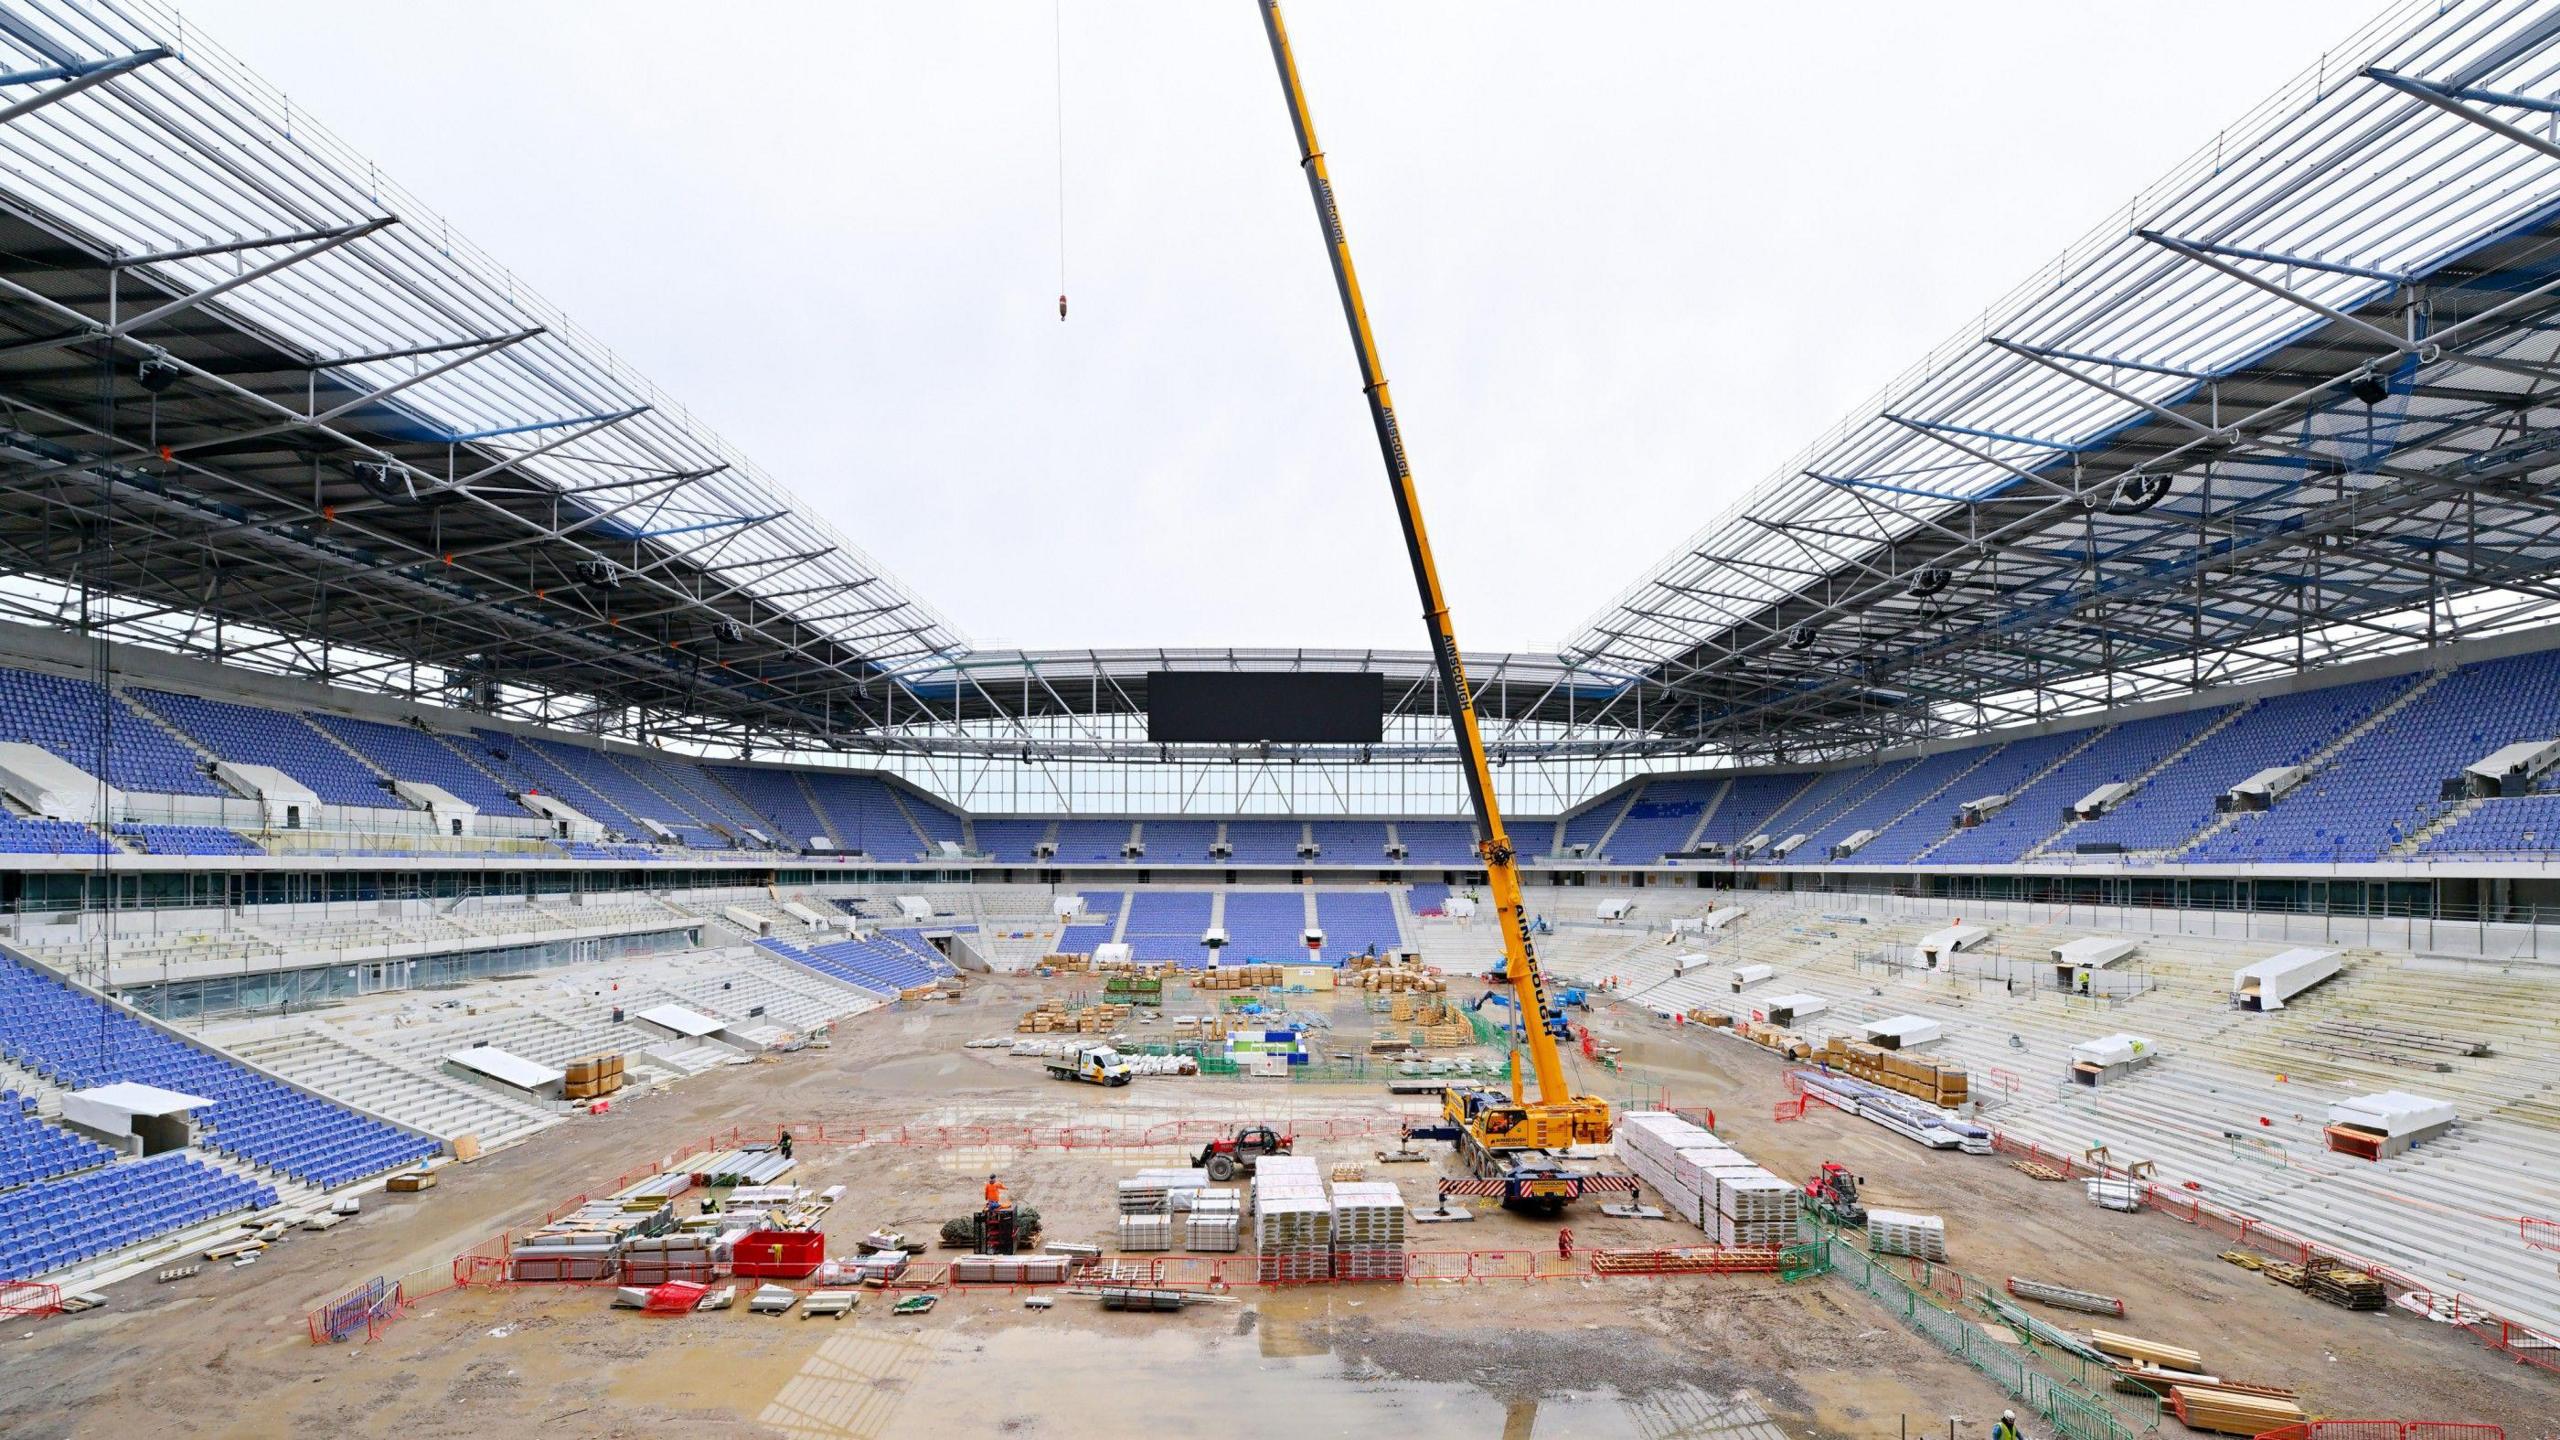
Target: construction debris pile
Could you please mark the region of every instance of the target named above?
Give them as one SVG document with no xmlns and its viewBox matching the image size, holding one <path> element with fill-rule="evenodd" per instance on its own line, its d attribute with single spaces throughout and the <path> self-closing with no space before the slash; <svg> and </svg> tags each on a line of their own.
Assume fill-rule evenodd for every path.
<svg viewBox="0 0 2560 1440">
<path fill-rule="evenodd" d="M 2220 1259 L 2263 1274 L 2267 1278 L 2346 1309 L 2362 1311 L 2378 1311 L 2389 1307 L 2388 1288 L 2375 1276 L 2325 1256 L 2314 1256 L 2304 1265 L 2278 1261 L 2248 1251 L 2222 1251 Z"/>
<path fill-rule="evenodd" d="M 1961 1066 L 1834 1035 L 1827 1039 L 1819 1057 L 1827 1066 L 1862 1081 L 1918 1099 L 1939 1109 L 1960 1109 L 1970 1101 L 1969 1072 Z"/>
<path fill-rule="evenodd" d="M 1776 1248 L 1796 1241 L 1802 1193 L 1799 1187 L 1763 1169 L 1706 1129 L 1669 1112 L 1635 1112 L 1622 1117 L 1616 1129 L 1616 1149 L 1634 1173 L 1663 1196 L 1666 1208 L 1728 1247 Z"/>
</svg>

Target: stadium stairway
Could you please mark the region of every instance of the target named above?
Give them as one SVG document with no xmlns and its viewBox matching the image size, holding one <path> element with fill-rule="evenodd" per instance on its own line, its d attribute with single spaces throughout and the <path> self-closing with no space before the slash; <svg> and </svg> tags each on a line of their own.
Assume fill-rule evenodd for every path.
<svg viewBox="0 0 2560 1440">
<path fill-rule="evenodd" d="M 2155 778 L 2179 764 L 2220 733 L 2241 722 L 2258 708 L 2258 702 L 2233 706 L 2227 714 L 2202 729 L 2162 758 L 2133 777 L 2136 793 L 2151 784 Z M 2091 822 L 2080 819 L 2073 819 L 2062 824 L 2057 831 L 2027 851 L 2024 859 L 2031 862 L 2042 858 L 2067 854 L 2072 835 Z"/>
<path fill-rule="evenodd" d="M 219 1036 L 229 1051 L 341 1102 L 388 1116 L 449 1141 L 460 1135 L 475 1135 L 485 1150 L 510 1143 L 558 1121 L 555 1115 L 530 1103 L 512 1100 L 491 1089 L 432 1075 L 375 1050 L 370 1044 L 315 1019 L 291 1028 L 262 1034 L 253 1029 Z"/>
<path fill-rule="evenodd" d="M 2452 671 L 2437 671 L 2429 674 L 2377 709 L 2361 722 L 2343 733 L 2306 760 L 2305 784 L 2313 783 L 2341 753 L 2440 684 Z M 2200 848 L 2252 812 L 2234 810 L 2217 816 L 2214 821 L 2165 854 L 2177 855 Z"/>
<path fill-rule="evenodd" d="M 2099 741 L 2111 727 L 2102 725 L 2093 727 L 2070 744 L 2066 745 L 2030 773 L 2014 779 L 2001 794 L 2015 797 L 2041 785 Z M 1945 832 L 1912 853 L 1910 863 L 1919 864 L 1951 841 L 1967 832 L 1951 824 Z M 1966 800 L 1985 798 L 1980 796 L 1966 796 Z M 2026 742 L 2012 742 L 2012 747 Z"/>
</svg>

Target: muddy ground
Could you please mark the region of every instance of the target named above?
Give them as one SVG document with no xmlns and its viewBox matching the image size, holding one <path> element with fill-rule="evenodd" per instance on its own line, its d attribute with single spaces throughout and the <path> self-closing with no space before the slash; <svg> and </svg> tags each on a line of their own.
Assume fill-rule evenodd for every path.
<svg viewBox="0 0 2560 1440">
<path fill-rule="evenodd" d="M 848 1024 L 834 1047 L 717 1072 L 564 1125 L 445 1177 L 425 1195 L 368 1197 L 362 1217 L 327 1234 L 295 1234 L 254 1267 L 115 1286 L 107 1310 L 13 1325 L 0 1355 L 0 1434 L 38 1436 L 351 1434 L 393 1436 L 1103 1436 L 1152 1427 L 1228 1435 L 1615 1436 L 1838 1440 L 1985 1432 L 2004 1402 L 1995 1388 L 1838 1278 L 1785 1286 L 1765 1277 L 1553 1280 L 1252 1290 L 1172 1316 L 1106 1314 L 1072 1297 L 1041 1313 L 1004 1291 L 951 1294 L 923 1318 L 892 1318 L 877 1295 L 844 1320 L 717 1314 L 664 1319 L 608 1310 L 601 1289 L 530 1287 L 432 1292 L 373 1343 L 312 1346 L 304 1313 L 373 1274 L 432 1290 L 456 1253 L 715 1129 L 889 1118 L 1134 1125 L 1185 1116 L 1300 1123 L 1407 1106 L 1373 1088 L 1167 1078 L 1108 1092 L 1042 1079 L 1035 1062 L 959 1048 L 1067 982 L 980 978 L 961 1002 L 874 1014 Z M 1866 1175 L 1875 1203 L 1946 1215 L 1956 1263 L 1977 1276 L 2025 1275 L 2124 1297 L 2122 1329 L 2202 1349 L 2225 1375 L 2299 1387 L 2314 1414 L 2491 1420 L 2517 1440 L 2560 1432 L 2560 1382 L 2420 1320 L 2337 1311 L 2217 1260 L 2218 1240 L 2168 1219 L 2094 1210 L 2074 1186 L 2039 1184 L 1995 1159 L 1925 1152 L 1870 1125 L 1828 1112 L 1777 1124 L 1781 1066 L 1729 1039 L 1667 1033 L 1637 1014 L 1602 1011 L 1593 1026 L 1679 1104 L 1713 1106 L 1728 1137 L 1781 1175 L 1836 1157 Z M 1173 1151 L 999 1151 L 806 1144 L 800 1183 L 849 1187 L 828 1228 L 842 1243 L 879 1225 L 924 1234 L 971 1206 L 990 1167 L 1046 1217 L 1049 1239 L 1107 1242 L 1116 1179 L 1140 1165 L 1185 1161 Z M 1419 1230 L 1423 1246 L 1553 1252 L 1556 1227 L 1492 1212 L 1469 1224 Z M 1666 1247 L 1698 1238 L 1673 1222 L 1611 1221 L 1586 1204 L 1569 1219 L 1580 1247 Z M 1324 1161 L 1363 1162 L 1427 1206 L 1435 1167 L 1376 1165 L 1367 1141 L 1310 1147 Z M 1630 1083 L 1573 1058 L 1577 1084 L 1614 1098 Z M 1347 1002 L 1328 1010 L 1348 1046 L 1364 1021 Z"/>
</svg>

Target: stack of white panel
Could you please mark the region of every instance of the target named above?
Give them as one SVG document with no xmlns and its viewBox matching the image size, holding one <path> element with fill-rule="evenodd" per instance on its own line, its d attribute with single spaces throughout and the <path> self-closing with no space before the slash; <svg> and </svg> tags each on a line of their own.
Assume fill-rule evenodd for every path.
<svg viewBox="0 0 2560 1440">
<path fill-rule="evenodd" d="M 1680 1117 L 1662 1112 L 1640 1112 L 1623 1116 L 1615 1129 L 1616 1150 L 1636 1175 L 1661 1193 L 1669 1210 L 1696 1225 L 1712 1208 L 1710 1192 L 1699 1184 L 1702 1167 L 1680 1163 L 1682 1149 L 1701 1150 L 1722 1144 L 1712 1133 Z"/>
<path fill-rule="evenodd" d="M 1120 1181 L 1118 1187 L 1120 1214 L 1141 1214 L 1178 1212 L 1189 1208 L 1191 1197 L 1210 1184 L 1205 1171 L 1197 1169 L 1153 1169 L 1140 1170 L 1134 1177 Z"/>
<path fill-rule="evenodd" d="M 1332 1223 L 1333 1275 L 1337 1280 L 1404 1279 L 1407 1273 L 1407 1210 L 1397 1186 L 1391 1182 L 1344 1182 L 1332 1186 Z"/>
<path fill-rule="evenodd" d="M 1118 1249 L 1125 1253 L 1171 1250 L 1173 1242 L 1173 1220 L 1169 1214 L 1124 1214 L 1118 1217 Z"/>
<path fill-rule="evenodd" d="M 1720 1174 L 1716 1180 L 1716 1237 L 1719 1243 L 1731 1247 L 1768 1248 L 1788 1245 L 1796 1239 L 1801 1191 L 1796 1186 L 1764 1171 L 1740 1174 Z"/>
<path fill-rule="evenodd" d="M 1258 1193 L 1264 1188 L 1258 1184 L 1254 1215 L 1258 1280 L 1265 1284 L 1329 1280 L 1332 1276 L 1331 1237 L 1331 1208 L 1326 1198 Z"/>
<path fill-rule="evenodd" d="M 1239 1248 L 1241 1232 L 1240 1197 L 1233 1190 L 1204 1190 L 1193 1195 L 1190 1212 L 1185 1219 L 1185 1249 L 1197 1252 L 1234 1252 Z"/>
<path fill-rule="evenodd" d="M 1945 1261 L 1946 1255 L 1943 1221 L 1941 1217 L 1877 1209 L 1868 1211 L 1868 1247 L 1876 1254 L 1901 1255 L 1931 1261 Z"/>
</svg>

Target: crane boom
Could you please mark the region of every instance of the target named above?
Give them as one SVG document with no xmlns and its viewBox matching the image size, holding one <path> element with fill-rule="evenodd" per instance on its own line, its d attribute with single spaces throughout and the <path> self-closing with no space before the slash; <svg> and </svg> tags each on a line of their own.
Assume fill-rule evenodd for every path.
<svg viewBox="0 0 2560 1440">
<path fill-rule="evenodd" d="M 1364 392 L 1388 476 L 1444 696 L 1449 707 L 1471 802 L 1484 836 L 1478 846 L 1493 897 L 1510 977 L 1523 1014 L 1543 1015 L 1549 1010 L 1530 934 L 1515 853 L 1501 821 L 1478 718 L 1421 513 L 1416 487 L 1336 202 L 1277 0 L 1257 0 L 1289 106 L 1305 172 L 1360 368 Z M 1565 1132 L 1581 1130 L 1580 1138 L 1608 1139 L 1605 1104 L 1570 1094 L 1557 1045 L 1540 1024 L 1524 1025 L 1540 1109 L 1549 1111 Z M 1589 1136 L 1595 1105 L 1599 1116 L 1597 1137 Z"/>
</svg>

